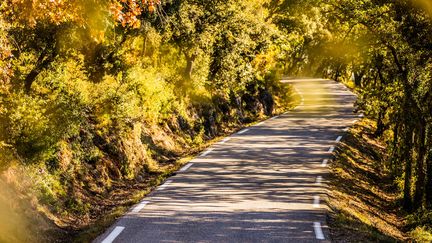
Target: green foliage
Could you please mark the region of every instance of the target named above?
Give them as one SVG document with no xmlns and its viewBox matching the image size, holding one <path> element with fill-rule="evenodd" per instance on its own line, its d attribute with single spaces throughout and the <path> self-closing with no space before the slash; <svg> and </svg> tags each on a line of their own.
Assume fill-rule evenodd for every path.
<svg viewBox="0 0 432 243">
<path fill-rule="evenodd" d="M 412 241 L 422 243 L 425 242 L 431 242 L 432 240 L 432 234 L 430 230 L 429 230 L 425 227 L 418 227 L 416 228 L 410 232 L 410 237 L 414 240 Z"/>
</svg>

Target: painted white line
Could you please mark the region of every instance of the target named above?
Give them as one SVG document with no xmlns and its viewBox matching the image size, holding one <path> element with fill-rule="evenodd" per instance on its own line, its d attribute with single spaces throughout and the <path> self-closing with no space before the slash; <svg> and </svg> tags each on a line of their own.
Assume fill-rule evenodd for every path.
<svg viewBox="0 0 432 243">
<path fill-rule="evenodd" d="M 337 143 L 341 141 L 342 140 L 342 136 L 338 136 L 336 140 Z"/>
<path fill-rule="evenodd" d="M 323 177 L 322 179 L 322 176 L 318 176 L 316 179 L 316 183 L 317 185 L 321 185 Z"/>
<path fill-rule="evenodd" d="M 204 157 L 211 153 L 213 150 L 214 149 L 209 149 L 200 155 L 202 156 L 200 157 Z"/>
<path fill-rule="evenodd" d="M 249 131 L 249 129 L 245 129 L 239 132 L 237 133 L 239 134 L 243 134 Z"/>
<path fill-rule="evenodd" d="M 271 118 L 268 120 L 273 120 L 279 118 L 279 116 L 275 116 Z"/>
<path fill-rule="evenodd" d="M 318 196 L 314 196 L 313 205 L 314 208 L 320 208 L 320 197 Z"/>
<path fill-rule="evenodd" d="M 220 144 L 223 144 L 229 141 L 231 138 L 228 137 L 220 141 Z"/>
<path fill-rule="evenodd" d="M 328 163 L 328 159 L 324 159 L 321 165 L 322 167 L 326 167 Z"/>
<path fill-rule="evenodd" d="M 193 164 L 194 163 L 188 163 L 188 164 L 182 167 L 179 171 L 180 172 L 184 172 L 188 170 Z"/>
<path fill-rule="evenodd" d="M 167 180 L 164 184 L 157 188 L 159 189 L 156 190 L 163 190 L 173 182 L 172 180 Z"/>
<path fill-rule="evenodd" d="M 112 243 L 125 228 L 126 227 L 121 226 L 117 226 L 102 242 L 103 243 Z"/>
<path fill-rule="evenodd" d="M 141 211 L 149 202 L 150 201 L 143 201 L 137 205 L 132 211 L 133 213 L 137 213 Z"/>
<path fill-rule="evenodd" d="M 359 118 L 363 118 L 364 116 L 364 114 L 359 114 L 358 116 Z"/>
<path fill-rule="evenodd" d="M 316 239 L 321 240 L 325 240 L 324 235 L 322 231 L 321 224 L 320 222 L 314 222 L 314 225 L 313 225 L 315 233 Z"/>
<path fill-rule="evenodd" d="M 335 147 L 333 146 L 331 146 L 328 151 L 329 153 L 333 153 L 335 149 Z"/>
<path fill-rule="evenodd" d="M 348 127 L 342 130 L 345 132 L 348 132 L 350 128 Z"/>
<path fill-rule="evenodd" d="M 354 120 L 353 122 L 352 120 L 352 124 L 354 124 L 358 122 L 358 120 Z"/>
<path fill-rule="evenodd" d="M 266 122 L 261 122 L 255 125 L 260 126 L 264 124 Z"/>
</svg>

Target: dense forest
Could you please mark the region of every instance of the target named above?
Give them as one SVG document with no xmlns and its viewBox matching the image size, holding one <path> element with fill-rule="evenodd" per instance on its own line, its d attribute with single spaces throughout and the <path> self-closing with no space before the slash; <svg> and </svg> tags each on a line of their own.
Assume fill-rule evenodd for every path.
<svg viewBox="0 0 432 243">
<path fill-rule="evenodd" d="M 359 94 L 358 107 L 378 124 L 374 136 L 386 142 L 389 159 L 382 162 L 382 169 L 388 171 L 401 194 L 399 203 L 412 219 L 408 231 L 420 227 L 426 231 L 432 227 L 432 60 L 432 4 L 427 0 L 332 0 L 328 1 L 264 0 L 160 0 L 5 0 L 0 3 L 0 165 L 2 189 L 0 208 L 11 207 L 11 196 L 26 202 L 52 225 L 38 229 L 48 233 L 54 228 L 74 234 L 100 220 L 101 214 L 116 209 L 105 200 L 113 198 L 123 185 L 149 183 L 149 179 L 175 169 L 177 159 L 194 153 L 211 140 L 260 119 L 289 109 L 295 100 L 290 87 L 279 82 L 281 76 L 309 76 L 329 78 L 348 84 Z M 96 202 L 105 202 L 102 208 L 93 207 Z M 18 236 L 5 241 L 26 240 Z"/>
</svg>

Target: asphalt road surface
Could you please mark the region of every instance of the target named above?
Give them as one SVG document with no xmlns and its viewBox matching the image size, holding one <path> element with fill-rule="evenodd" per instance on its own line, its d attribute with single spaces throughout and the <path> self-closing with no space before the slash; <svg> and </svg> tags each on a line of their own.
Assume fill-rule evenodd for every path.
<svg viewBox="0 0 432 243">
<path fill-rule="evenodd" d="M 185 167 L 130 210 L 103 234 L 97 238 L 95 242 L 265 242 L 321 242 L 330 241 L 326 221 L 326 205 L 322 203 L 326 196 L 325 176 L 332 153 L 345 132 L 358 118 L 358 114 L 353 114 L 353 107 L 356 97 L 342 85 L 330 80 L 317 79 L 283 80 L 292 83 L 297 91 L 302 102 L 296 109 L 243 130 L 222 140 L 205 151 L 198 157 L 189 162 Z"/>
</svg>

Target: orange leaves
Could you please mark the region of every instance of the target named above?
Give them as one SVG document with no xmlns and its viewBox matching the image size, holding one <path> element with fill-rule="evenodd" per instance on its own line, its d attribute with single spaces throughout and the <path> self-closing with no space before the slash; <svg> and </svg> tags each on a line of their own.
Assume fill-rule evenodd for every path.
<svg viewBox="0 0 432 243">
<path fill-rule="evenodd" d="M 83 24 L 85 21 L 84 13 L 87 11 L 84 9 L 90 5 L 99 5 L 103 8 L 108 7 L 99 0 L 18 0 L 3 0 L 0 4 L 0 14 L 1 14 L 14 22 L 27 26 L 34 27 L 39 21 L 48 22 L 52 24 L 60 24 L 66 22 L 74 22 L 78 24 Z M 145 12 L 152 13 L 156 12 L 158 7 L 162 2 L 159 0 L 111 0 L 108 9 L 115 21 L 119 23 L 124 27 L 129 27 L 136 28 L 140 27 L 140 22 L 139 17 Z M 107 11 L 104 9 L 100 11 Z"/>
<path fill-rule="evenodd" d="M 1 13 L 3 14 L 13 21 L 28 26 L 33 27 L 40 21 L 49 22 L 55 24 L 60 24 L 69 21 L 81 21 L 81 10 L 80 1 L 68 0 L 4 0 L 1 4 Z"/>
<path fill-rule="evenodd" d="M 150 13 L 155 13 L 157 6 L 161 4 L 161 1 L 157 0 L 114 0 L 111 5 L 110 11 L 114 19 L 124 27 L 139 28 L 141 23 L 140 24 L 139 16 L 143 14 L 143 12 L 147 11 Z"/>
</svg>

